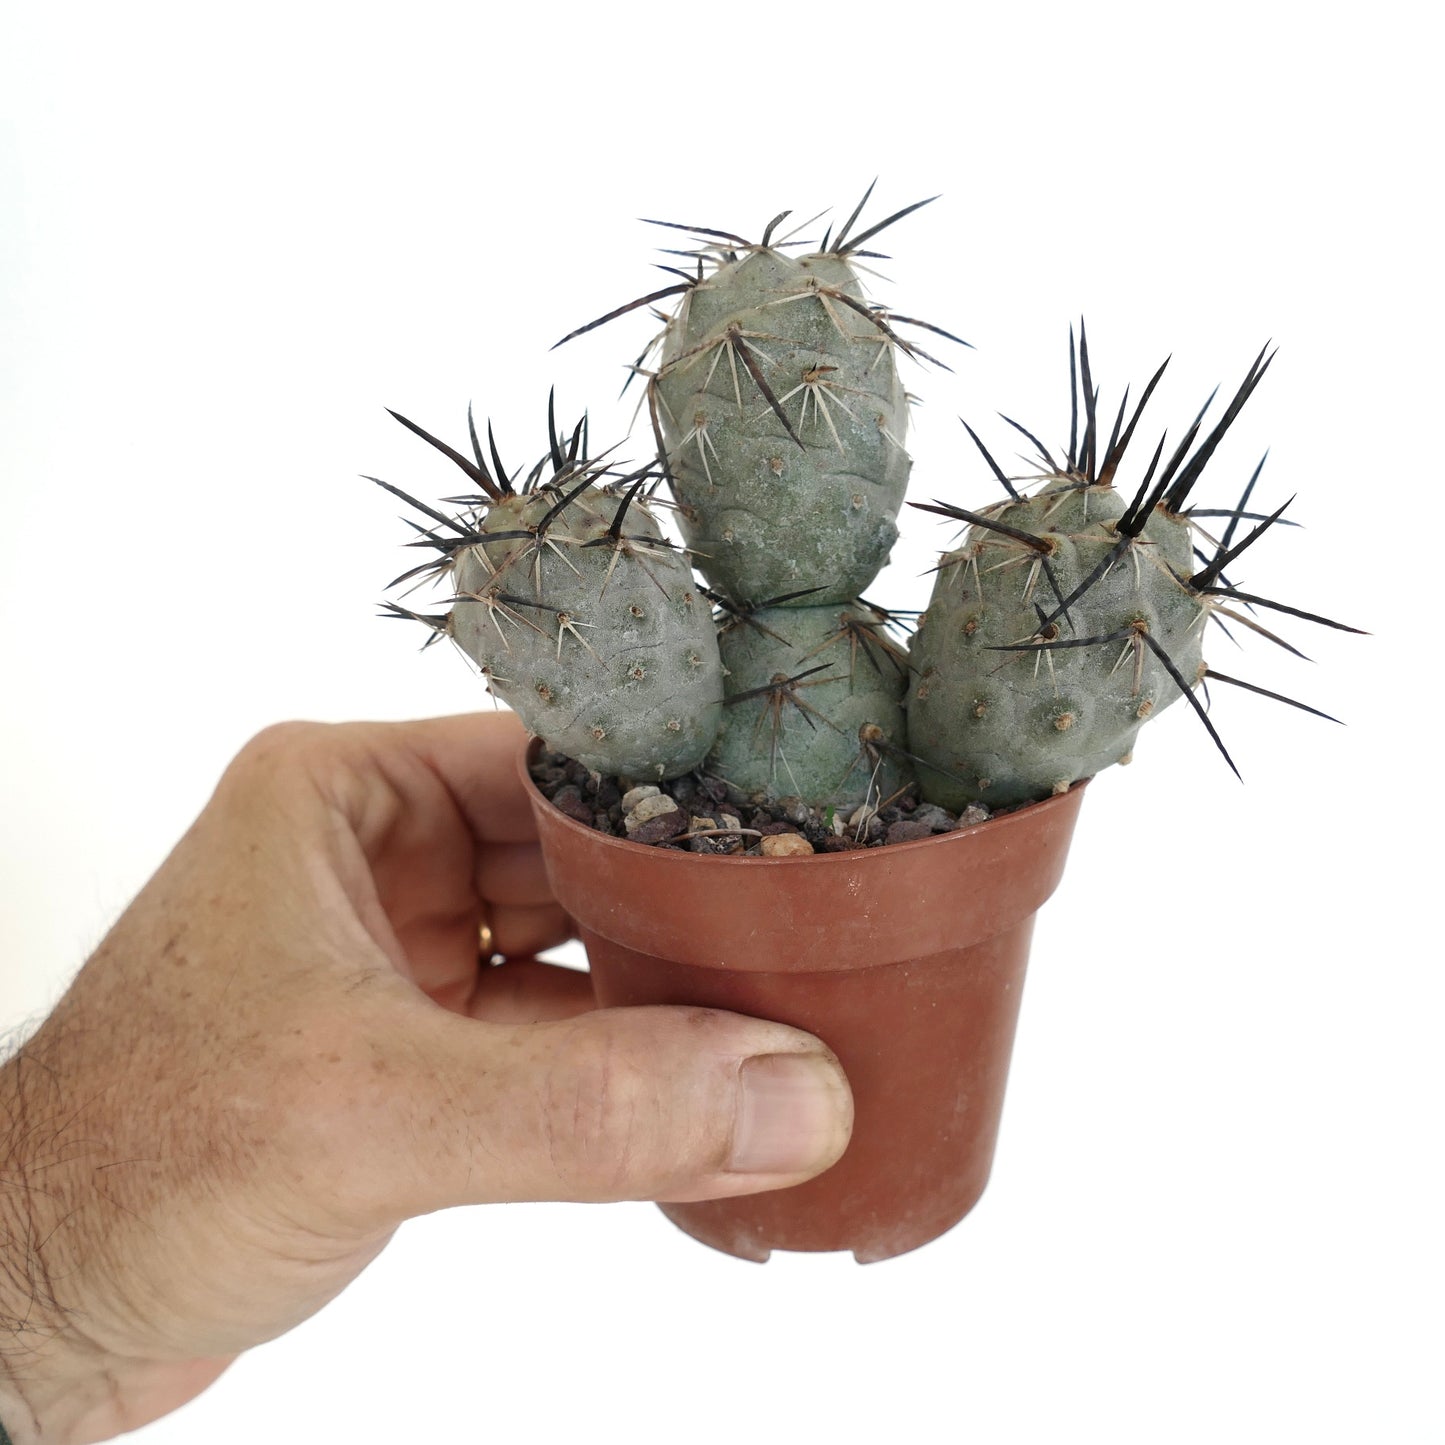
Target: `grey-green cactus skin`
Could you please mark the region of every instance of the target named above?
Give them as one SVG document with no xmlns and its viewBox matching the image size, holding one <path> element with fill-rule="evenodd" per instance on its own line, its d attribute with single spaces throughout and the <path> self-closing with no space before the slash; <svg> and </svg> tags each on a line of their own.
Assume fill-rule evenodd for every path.
<svg viewBox="0 0 1445 1445">
<path fill-rule="evenodd" d="M 907 682 L 907 656 L 885 636 L 883 615 L 853 600 L 841 606 L 764 608 L 726 626 L 719 638 L 729 701 L 706 768 L 746 792 L 778 796 L 796 795 L 810 806 L 852 807 L 893 795 L 911 779 L 907 764 L 899 755 L 905 730 L 903 697 Z"/>
<path fill-rule="evenodd" d="M 883 325 L 848 304 L 861 301 L 862 287 L 846 256 L 820 253 L 796 258 L 764 247 L 722 264 L 688 291 L 668 324 L 653 387 L 683 537 L 710 586 L 739 601 L 759 602 L 813 588 L 806 605 L 845 601 L 864 590 L 887 561 L 911 465 L 904 448 L 908 401 L 895 362 L 895 343 Z"/>
<path fill-rule="evenodd" d="M 1045 797 L 1117 763 L 1128 762 L 1139 726 L 1183 695 L 1144 635 L 1156 642 L 1192 688 L 1202 675 L 1201 637 L 1209 608 L 1188 583 L 1192 563 L 1190 524 L 1162 509 L 1151 513 L 1136 543 L 1071 605 L 1066 618 L 1041 629 L 1039 617 L 1053 613 L 1061 597 L 1069 597 L 1114 549 L 1126 503 L 1111 486 L 1081 486 L 1077 477 L 1058 477 L 1027 499 L 986 509 L 989 519 L 1044 540 L 1048 554 L 1006 534 L 974 526 L 959 549 L 946 555 L 910 649 L 914 676 L 907 701 L 909 749 L 919 760 L 919 785 L 925 799 L 956 810 L 973 801 L 1000 808 Z M 1116 635 L 1112 641 L 1083 646 L 1039 645 Z"/>
<path fill-rule="evenodd" d="M 703 762 L 721 719 L 722 671 L 710 607 L 700 593 L 682 554 L 665 542 L 654 518 L 637 498 L 630 503 L 622 540 L 608 534 L 623 498 L 605 490 L 589 488 L 535 534 L 564 493 L 549 486 L 505 498 L 491 506 L 475 531 L 480 535 L 527 532 L 491 542 L 480 540 L 454 553 L 451 572 L 457 595 L 448 623 L 452 638 L 481 668 L 491 687 L 547 745 L 601 773 L 657 781 L 679 776 Z"/>
<path fill-rule="evenodd" d="M 1144 408 L 1168 364 L 1158 367 L 1130 411 L 1127 391 L 1107 434 L 1082 323 L 1069 342 L 1070 430 L 1058 457 L 1015 421 L 1039 454 L 1030 482 L 1008 477 L 970 426 L 969 431 L 1009 499 L 972 512 L 951 503 L 915 504 L 969 525 L 964 543 L 945 557 L 907 655 L 882 640 L 883 616 L 857 601 L 889 557 L 911 464 L 903 447 L 909 402 L 897 370 L 898 354 L 933 362 L 898 326 L 958 336 L 868 302 L 853 263 L 876 234 L 928 202 L 922 200 L 854 234 L 867 194 L 835 235 L 830 227 L 814 252 L 796 256 L 772 235 L 790 213 L 775 215 L 756 244 L 728 231 L 658 223 L 691 234 L 690 266 L 664 266 L 679 279 L 577 327 L 564 342 L 669 296 L 678 298 L 663 331 L 630 367 L 645 380 L 657 460 L 608 488 L 608 469 L 587 459 L 585 419 L 564 444 L 549 413 L 550 454 L 519 487 L 471 428 L 472 460 L 397 416 L 460 467 L 481 488 L 466 514 L 451 519 L 382 481 L 429 520 L 411 546 L 437 549 L 444 558 L 402 574 L 450 578 L 458 592 L 450 614 L 424 617 L 388 602 L 387 612 L 421 621 L 470 652 L 496 692 L 549 746 L 601 773 L 659 783 L 703 766 L 748 793 L 798 797 L 813 807 L 877 802 L 915 780 L 924 799 L 957 812 L 972 802 L 1005 808 L 1043 798 L 1130 757 L 1138 727 L 1183 696 L 1234 767 L 1195 689 L 1208 678 L 1314 712 L 1303 703 L 1205 667 L 1200 651 L 1205 623 L 1218 614 L 1288 647 L 1256 619 L 1262 609 L 1341 629 L 1329 619 L 1237 588 L 1226 569 L 1282 516 L 1250 509 L 1258 467 L 1234 509 L 1193 505 L 1195 483 L 1273 359 L 1266 345 L 1209 431 L 1202 410 L 1166 460 L 1162 438 L 1142 479 L 1121 495 L 1114 486 Z M 667 479 L 687 550 L 666 544 L 639 493 Z M 707 603 L 716 603 L 725 622 L 720 649 Z"/>
</svg>

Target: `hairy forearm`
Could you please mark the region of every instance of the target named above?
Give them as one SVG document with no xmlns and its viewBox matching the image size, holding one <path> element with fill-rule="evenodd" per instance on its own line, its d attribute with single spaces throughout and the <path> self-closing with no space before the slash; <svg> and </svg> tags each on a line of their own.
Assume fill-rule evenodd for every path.
<svg viewBox="0 0 1445 1445">
<path fill-rule="evenodd" d="M 91 1254 L 100 1244 L 86 1235 L 94 1221 L 97 1187 L 92 1177 L 95 1151 L 72 1057 L 79 1044 L 61 1018 L 53 1018 L 39 1034 L 0 1066 L 0 1418 L 14 1445 L 93 1445 L 137 1426 L 161 1411 L 148 1409 L 151 1366 L 104 1350 L 88 1336 L 84 1286 Z"/>
<path fill-rule="evenodd" d="M 38 1034 L 0 1065 L 0 1418 L 14 1445 L 91 1445 L 140 1426 L 194 1395 L 225 1368 L 225 1358 L 158 1361 L 137 1357 L 99 1324 L 97 1288 L 102 1280 L 126 1275 L 129 1251 L 106 1225 L 118 1212 L 136 1218 L 138 1198 L 118 1198 L 115 1147 L 118 1124 L 106 1105 L 117 1094 L 93 1081 L 85 1065 L 98 1046 L 87 1034 L 73 991 Z M 133 1041 L 125 1050 L 133 1059 L 141 1052 Z"/>
<path fill-rule="evenodd" d="M 0 1065 L 0 1418 L 16 1445 L 76 1439 L 77 1404 L 89 1394 L 74 1347 L 65 1340 L 63 1309 L 54 1290 L 60 1230 L 73 1208 L 60 1128 L 63 1088 L 44 1046 L 33 1041 Z"/>
</svg>

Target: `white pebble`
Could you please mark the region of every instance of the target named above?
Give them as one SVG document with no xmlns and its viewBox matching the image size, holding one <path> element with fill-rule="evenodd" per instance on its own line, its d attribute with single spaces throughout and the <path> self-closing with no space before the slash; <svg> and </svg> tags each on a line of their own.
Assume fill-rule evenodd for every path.
<svg viewBox="0 0 1445 1445">
<path fill-rule="evenodd" d="M 654 790 L 652 795 L 642 798 L 624 818 L 624 827 L 629 834 L 635 831 L 648 821 L 660 815 L 678 811 L 677 804 L 671 797 Z"/>
</svg>

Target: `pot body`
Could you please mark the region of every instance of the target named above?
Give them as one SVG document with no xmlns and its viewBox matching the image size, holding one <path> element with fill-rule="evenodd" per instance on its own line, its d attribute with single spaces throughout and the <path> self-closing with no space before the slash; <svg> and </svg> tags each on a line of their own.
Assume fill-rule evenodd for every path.
<svg viewBox="0 0 1445 1445">
<path fill-rule="evenodd" d="M 838 1055 L 854 1093 L 856 1123 L 848 1150 L 828 1172 L 799 1186 L 740 1198 L 662 1205 L 669 1218 L 698 1240 L 740 1257 L 764 1261 L 771 1250 L 852 1250 L 861 1263 L 887 1258 L 923 1245 L 952 1226 L 977 1202 L 987 1181 L 995 1147 L 1035 912 L 1058 884 L 1084 787 L 982 824 L 915 842 L 815 857 L 763 859 L 718 857 L 651 847 L 599 834 L 555 810 L 526 777 L 554 896 L 579 925 L 600 1006 L 679 1004 L 730 1010 L 795 1026 L 818 1036 Z M 520 761 L 525 776 L 535 742 Z"/>
</svg>

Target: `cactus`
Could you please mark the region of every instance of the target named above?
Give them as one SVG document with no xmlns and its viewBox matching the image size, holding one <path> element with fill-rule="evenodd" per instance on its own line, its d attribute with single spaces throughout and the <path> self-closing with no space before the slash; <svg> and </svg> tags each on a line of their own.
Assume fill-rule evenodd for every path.
<svg viewBox="0 0 1445 1445">
<path fill-rule="evenodd" d="M 904 734 L 903 699 L 907 678 L 907 654 L 886 635 L 887 617 L 862 602 L 842 606 L 738 608 L 728 615 L 719 642 L 729 690 L 723 721 L 708 766 L 743 791 L 796 796 L 807 802 L 851 807 L 897 794 L 912 777 L 906 757 L 901 756 Z"/>
<path fill-rule="evenodd" d="M 739 603 L 806 593 L 806 605 L 847 602 L 865 589 L 887 561 L 911 465 L 904 446 L 908 400 L 897 366 L 898 355 L 934 360 L 897 332 L 896 322 L 923 327 L 956 341 L 947 331 L 868 303 L 853 263 L 868 240 L 929 201 L 916 202 L 857 234 L 852 233 L 872 186 L 834 238 L 830 229 L 817 251 L 793 258 L 772 235 L 790 212 L 775 216 L 756 245 L 732 233 L 703 228 L 696 271 L 678 284 L 638 299 L 568 334 L 564 343 L 640 305 L 680 293 L 680 302 L 637 365 L 658 349 L 659 365 L 648 376 L 648 401 L 661 461 L 677 503 L 680 529 L 699 569 L 712 587 Z"/>
<path fill-rule="evenodd" d="M 1325 717 L 1317 710 L 1212 670 L 1201 657 L 1206 623 L 1222 614 L 1279 642 L 1253 618 L 1226 605 L 1232 599 L 1249 607 L 1280 608 L 1280 604 L 1236 591 L 1223 577 L 1228 564 L 1279 520 L 1285 506 L 1264 518 L 1246 511 L 1259 467 L 1210 555 L 1195 550 L 1209 540 L 1200 518 L 1218 515 L 1185 507 L 1207 462 L 1272 361 L 1261 351 L 1218 423 L 1190 456 L 1205 413 L 1201 412 L 1161 471 L 1162 440 L 1133 499 L 1126 502 L 1113 483 L 1144 408 L 1166 367 L 1158 368 L 1125 427 L 1126 394 L 1107 445 L 1100 449 L 1095 397 L 1082 324 L 1078 349 L 1069 338 L 1073 424 L 1063 466 L 1032 436 L 1043 472 L 1037 492 L 1021 496 L 970 427 L 974 441 L 1010 497 L 974 513 L 941 502 L 923 508 L 971 524 L 965 543 L 945 555 L 910 651 L 914 679 L 908 701 L 909 747 L 918 761 L 923 798 L 954 810 L 975 802 L 1001 808 L 1049 796 L 1116 763 L 1129 763 L 1138 728 L 1180 697 L 1187 698 L 1232 768 L 1233 764 L 1194 689 L 1208 678 L 1238 684 Z M 1235 545 L 1233 532 L 1242 519 L 1258 524 Z M 1085 414 L 1084 436 L 1078 436 L 1080 370 Z M 1330 620 L 1286 607 L 1294 615 L 1337 628 Z"/>
<path fill-rule="evenodd" d="M 789 211 L 772 219 L 756 245 L 731 232 L 684 227 L 699 239 L 695 273 L 573 330 L 566 342 L 633 309 L 675 295 L 681 299 L 634 369 L 657 352 L 656 368 L 644 373 L 660 468 L 669 481 L 686 547 L 720 607 L 728 707 L 707 767 L 742 791 L 794 795 L 815 806 L 854 804 L 895 794 L 910 779 L 900 708 L 907 663 L 881 631 L 887 619 L 857 599 L 887 561 L 911 465 L 904 445 L 908 402 L 897 359 L 935 360 L 897 330 L 899 324 L 955 335 L 867 302 L 854 262 L 876 235 L 929 201 L 916 202 L 854 233 L 871 187 L 835 236 L 829 228 L 817 250 L 790 256 L 788 237 L 773 238 Z M 827 656 L 799 677 L 799 659 Z M 864 643 L 866 680 L 857 665 L 859 641 Z M 847 672 L 830 668 L 846 652 Z"/>
<path fill-rule="evenodd" d="M 579 424 L 564 455 L 553 426 L 549 454 L 515 490 L 498 458 L 488 470 L 473 430 L 474 463 L 404 418 L 397 419 L 448 455 L 483 489 L 467 513 L 451 519 L 382 482 L 438 525 L 423 531 L 422 545 L 440 551 L 443 559 L 403 575 L 447 576 L 456 595 L 449 614 L 421 619 L 451 638 L 479 666 L 492 692 L 515 710 L 548 745 L 598 771 L 653 781 L 677 777 L 701 764 L 716 734 L 722 701 L 722 671 L 710 609 L 679 550 L 665 538 L 638 492 L 653 474 L 647 469 L 607 484 L 605 468 L 578 455 L 584 428 Z M 417 616 L 393 604 L 392 615 Z"/>
<path fill-rule="evenodd" d="M 1039 453 L 1039 473 L 1022 492 L 968 428 L 1007 497 L 972 511 L 944 501 L 915 505 L 968 525 L 967 537 L 939 563 L 933 596 L 906 653 L 886 634 L 896 617 L 862 600 L 892 548 L 910 466 L 904 444 L 907 404 L 897 358 L 934 361 L 897 330 L 898 325 L 952 334 L 867 301 L 855 265 L 867 242 L 926 200 L 853 234 L 872 187 L 841 228 L 805 255 L 771 221 L 756 244 L 728 231 L 682 226 L 696 241 L 681 279 L 575 329 L 564 342 L 640 307 L 677 298 L 661 332 L 631 367 L 644 378 L 657 459 L 625 475 L 586 455 L 584 422 L 563 446 L 549 408 L 549 450 L 519 488 L 470 427 L 473 461 L 402 417 L 397 418 L 463 469 L 479 489 L 452 518 L 381 482 L 429 519 L 414 544 L 441 554 L 396 581 L 446 578 L 454 590 L 450 612 L 429 616 L 386 605 L 457 643 L 533 733 L 595 773 L 653 784 L 701 769 L 746 795 L 795 798 L 820 810 L 879 804 L 911 787 L 941 809 L 1012 806 L 1048 796 L 1130 757 L 1138 728 L 1183 696 L 1234 767 L 1195 689 L 1210 679 L 1242 687 L 1314 713 L 1318 710 L 1210 669 L 1201 658 L 1205 626 L 1224 617 L 1285 645 L 1257 620 L 1260 609 L 1340 628 L 1327 618 L 1238 590 L 1225 575 L 1232 561 L 1282 518 L 1249 510 L 1257 468 L 1236 508 L 1220 511 L 1190 505 L 1200 474 L 1273 360 L 1261 352 L 1215 426 L 1198 442 L 1208 403 L 1161 468 L 1162 439 L 1136 492 L 1118 492 L 1115 481 L 1162 365 L 1128 415 L 1128 392 L 1104 444 L 1084 332 L 1070 333 L 1071 431 L 1062 463 L 1017 422 Z M 666 540 L 644 495 L 668 482 L 685 548 Z"/>
<path fill-rule="evenodd" d="M 710 585 L 733 598 L 755 600 L 803 589 L 816 590 L 812 603 L 845 602 L 867 586 L 889 557 L 911 464 L 903 445 L 908 403 L 889 340 L 870 317 L 851 308 L 862 290 L 845 254 L 793 257 L 762 249 L 724 263 L 687 293 L 667 326 L 654 385 L 682 534 Z"/>
<path fill-rule="evenodd" d="M 910 748 L 931 766 L 921 767 L 921 784 L 928 800 L 956 809 L 974 801 L 1002 807 L 1068 788 L 1075 781 L 1130 758 L 1134 736 L 1147 718 L 1181 696 L 1169 667 L 1193 687 L 1203 675 L 1201 631 L 1209 609 L 1188 587 L 1190 537 L 1187 522 L 1164 515 L 1153 515 L 1138 534 L 1139 550 L 1122 566 L 1113 564 L 1057 619 L 1058 604 L 1111 557 L 1126 504 L 1112 489 L 1084 488 L 1063 477 L 1051 479 L 1032 495 L 988 515 L 995 526 L 974 525 L 964 546 L 946 555 L 909 653 L 916 679 L 908 700 Z M 1052 574 L 1046 587 L 1041 572 L 1046 557 Z"/>
</svg>

